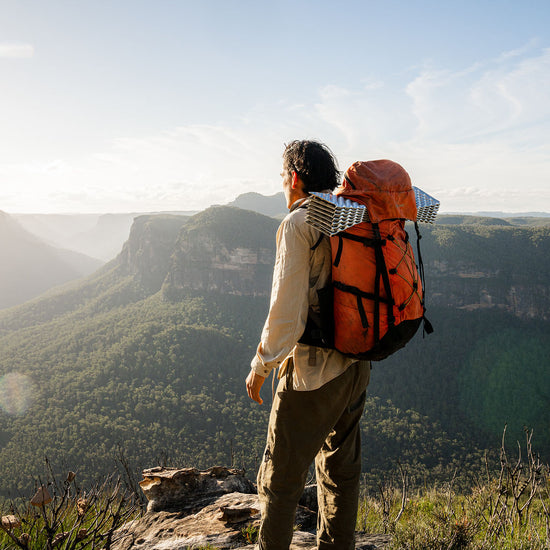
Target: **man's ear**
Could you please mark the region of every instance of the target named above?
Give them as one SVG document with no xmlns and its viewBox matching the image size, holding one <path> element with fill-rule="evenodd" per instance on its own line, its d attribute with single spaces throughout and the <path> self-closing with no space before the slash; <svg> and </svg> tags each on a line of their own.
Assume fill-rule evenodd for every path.
<svg viewBox="0 0 550 550">
<path fill-rule="evenodd" d="M 300 179 L 296 171 L 292 171 L 291 182 L 291 186 L 294 190 L 295 189 L 298 187 L 298 182 Z"/>
</svg>

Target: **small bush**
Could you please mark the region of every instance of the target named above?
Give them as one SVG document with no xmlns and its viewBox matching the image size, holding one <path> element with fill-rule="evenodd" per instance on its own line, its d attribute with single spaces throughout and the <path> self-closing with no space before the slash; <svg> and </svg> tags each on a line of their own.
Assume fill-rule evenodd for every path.
<svg viewBox="0 0 550 550">
<path fill-rule="evenodd" d="M 140 509 L 132 495 L 122 490 L 120 481 L 110 477 L 102 484 L 84 492 L 76 486 L 74 473 L 70 472 L 63 484 L 58 484 L 50 470 L 47 482 L 37 484 L 37 491 L 31 500 L 21 504 L 12 504 L 7 513 L 2 509 L 2 527 L 0 531 L 0 547 L 5 550 L 16 549 L 54 548 L 58 550 L 95 549 L 108 549 L 115 541 L 116 535 L 115 531 L 126 522 L 138 515 Z"/>
</svg>

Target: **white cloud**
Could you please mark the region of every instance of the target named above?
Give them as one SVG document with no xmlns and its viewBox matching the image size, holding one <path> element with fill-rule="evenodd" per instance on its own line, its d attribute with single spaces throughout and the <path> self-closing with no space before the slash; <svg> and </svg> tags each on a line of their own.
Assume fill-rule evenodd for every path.
<svg viewBox="0 0 550 550">
<path fill-rule="evenodd" d="M 391 158 L 401 163 L 411 174 L 415 183 L 441 200 L 443 210 L 505 210 L 509 211 L 550 210 L 550 145 L 547 138 L 550 133 L 550 49 L 533 54 L 525 48 L 504 56 L 455 71 L 434 68 L 423 69 L 399 89 L 386 85 L 350 92 L 344 89 L 323 96 L 316 110 L 339 129 L 345 124 L 347 141 L 338 152 L 343 167 L 356 160 L 374 158 Z"/>
<path fill-rule="evenodd" d="M 357 89 L 351 90 L 340 87 L 331 86 L 322 89 L 320 93 L 320 100 L 315 105 L 315 113 L 317 117 L 331 126 L 330 134 L 334 134 L 334 129 L 338 130 L 344 139 L 343 145 L 345 149 L 363 151 L 363 154 L 369 154 L 378 144 L 395 141 L 401 141 L 409 138 L 413 129 L 413 120 L 410 110 L 410 100 L 403 89 L 396 88 L 380 81 L 364 84 Z"/>
<path fill-rule="evenodd" d="M 425 68 L 418 70 L 406 81 L 391 85 L 379 79 L 359 80 L 356 87 L 326 86 L 310 101 L 290 104 L 282 100 L 273 104 L 257 104 L 239 118 L 214 125 L 187 125 L 154 135 L 113 139 L 109 147 L 85 158 L 70 158 L 26 165 L 0 165 L 0 181 L 15 182 L 20 192 L 11 196 L 11 202 L 22 196 L 33 197 L 37 210 L 108 211 L 195 210 L 213 203 L 222 204 L 249 190 L 271 195 L 281 189 L 279 176 L 283 143 L 296 138 L 316 138 L 326 142 L 336 154 L 343 169 L 356 160 L 391 157 L 408 170 L 416 185 L 440 199 L 443 211 L 502 210 L 513 211 L 550 210 L 550 146 L 546 137 L 550 134 L 550 49 L 534 53 L 528 47 L 460 70 Z M 15 211 L 23 210 L 9 201 L 0 208 Z"/>
<path fill-rule="evenodd" d="M 537 142 L 541 137 L 536 130 L 533 134 L 531 127 L 550 115 L 550 48 L 535 56 L 520 58 L 521 50 L 515 51 L 514 55 L 506 56 L 456 72 L 441 70 L 426 69 L 407 86 L 407 91 L 413 102 L 413 111 L 417 119 L 417 137 L 425 139 L 435 139 L 449 142 L 482 141 L 498 139 L 517 142 Z"/>
<path fill-rule="evenodd" d="M 24 43 L 0 43 L 0 58 L 29 58 L 33 57 L 34 53 L 34 47 L 32 44 Z"/>
</svg>

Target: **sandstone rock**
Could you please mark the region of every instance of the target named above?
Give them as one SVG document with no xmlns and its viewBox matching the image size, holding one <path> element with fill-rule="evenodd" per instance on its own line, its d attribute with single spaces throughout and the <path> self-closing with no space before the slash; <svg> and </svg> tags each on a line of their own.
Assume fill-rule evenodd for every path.
<svg viewBox="0 0 550 550">
<path fill-rule="evenodd" d="M 218 519 L 227 523 L 239 523 L 246 520 L 252 516 L 259 513 L 259 509 L 248 507 L 244 507 L 240 504 L 236 506 L 221 506 L 220 509 L 221 513 Z"/>
<path fill-rule="evenodd" d="M 258 496 L 249 494 L 231 493 L 219 497 L 211 504 L 195 514 L 187 515 L 183 512 L 148 512 L 141 518 L 127 524 L 116 532 L 113 550 L 184 550 L 209 546 L 220 550 L 233 549 L 242 549 L 253 550 L 256 546 L 248 543 L 245 537 L 246 530 L 254 532 L 259 528 L 261 518 L 259 513 L 251 515 L 246 514 L 243 520 L 234 522 L 235 518 L 225 521 L 220 517 L 226 509 L 254 510 L 259 509 Z M 301 527 L 294 534 L 291 550 L 313 550 L 316 546 L 315 528 L 316 522 L 316 514 L 306 508 L 298 506 L 295 523 Z M 370 535 L 359 532 L 356 536 L 356 550 L 383 550 L 390 542 L 390 535 Z"/>
<path fill-rule="evenodd" d="M 185 550 L 210 546 L 219 550 L 234 549 L 253 549 L 255 544 L 250 544 L 250 538 L 257 534 L 261 519 L 259 502 L 253 484 L 245 478 L 242 471 L 218 467 L 207 470 L 154 468 L 143 472 L 144 480 L 140 483 L 149 501 L 148 510 L 144 516 L 125 525 L 115 533 L 112 550 Z M 317 507 L 315 486 L 309 486 L 304 493 L 303 501 L 307 506 L 298 506 L 295 521 L 298 530 L 294 532 L 291 550 L 313 550 L 316 546 L 316 512 L 311 509 Z M 358 533 L 356 539 L 356 550 L 383 550 L 390 541 L 389 535 L 370 535 Z"/>
<path fill-rule="evenodd" d="M 220 467 L 216 467 L 203 471 L 192 468 L 186 468 L 182 469 L 157 467 L 143 471 L 144 480 L 139 483 L 148 501 L 147 512 L 172 511 L 184 512 L 188 514 L 195 513 L 209 504 L 219 495 L 235 492 L 242 493 L 255 493 L 254 485 L 244 475 L 244 471 Z"/>
<path fill-rule="evenodd" d="M 213 502 L 194 514 L 187 515 L 183 512 L 148 512 L 140 519 L 126 525 L 116 533 L 117 541 L 113 547 L 114 550 L 173 550 L 210 545 L 221 550 L 246 546 L 247 542 L 243 531 L 248 528 L 258 530 L 261 517 L 258 511 L 260 509 L 257 495 L 240 493 L 230 493 L 217 497 Z M 301 506 L 297 509 L 296 523 L 302 529 L 315 529 L 316 514 Z M 227 515 L 227 510 L 240 511 L 240 518 L 236 513 Z"/>
<path fill-rule="evenodd" d="M 194 514 L 188 514 L 184 511 L 174 512 L 148 512 L 141 518 L 126 525 L 116 533 L 116 540 L 113 550 L 127 550 L 131 549 L 148 550 L 158 550 L 185 549 L 189 547 L 210 545 L 220 549 L 236 547 L 240 541 L 244 546 L 245 541 L 241 531 L 246 525 L 259 525 L 260 515 L 247 516 L 244 522 L 228 522 L 220 519 L 223 508 L 259 509 L 257 495 L 238 493 L 230 493 L 225 495 L 218 496 L 213 502 Z"/>
</svg>

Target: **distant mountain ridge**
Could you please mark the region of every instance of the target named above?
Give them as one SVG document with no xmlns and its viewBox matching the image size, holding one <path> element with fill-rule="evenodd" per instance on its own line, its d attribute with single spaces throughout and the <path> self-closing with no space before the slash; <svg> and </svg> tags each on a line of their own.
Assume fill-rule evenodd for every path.
<svg viewBox="0 0 550 550">
<path fill-rule="evenodd" d="M 103 265 L 101 261 L 73 251 L 52 247 L 24 229 L 19 223 L 6 213 L 0 211 L 0 254 L 2 258 L 0 265 L 0 308 L 10 307 L 34 298 L 53 287 L 90 274 Z"/>
<path fill-rule="evenodd" d="M 127 239 L 134 219 L 143 215 L 170 215 L 193 216 L 198 211 L 171 211 L 165 212 L 118 213 L 94 214 L 12 214 L 13 218 L 17 221 L 28 231 L 36 235 L 49 244 L 58 247 L 77 251 L 86 255 L 106 261 L 114 259 Z M 481 212 L 477 213 L 458 213 L 440 214 L 437 222 L 447 224 L 478 223 L 484 225 L 492 225 L 496 223 L 495 219 L 500 217 L 502 225 L 544 225 L 550 222 L 550 213 L 524 213 Z M 226 205 L 256 212 L 277 219 L 282 219 L 288 212 L 283 192 L 267 196 L 256 192 L 248 192 L 238 196 Z"/>
<path fill-rule="evenodd" d="M 19 214 L 12 216 L 26 228 L 51 243 L 97 258 L 105 260 L 113 259 L 119 252 L 123 244 L 127 240 L 133 221 L 142 216 L 154 216 L 158 214 L 106 214 L 102 215 L 82 214 L 69 215 Z M 484 213 L 491 216 L 456 214 L 440 214 L 437 219 L 437 225 L 459 225 L 541 227 L 550 224 L 550 215 L 540 213 L 541 217 L 533 218 L 518 214 L 500 213 Z M 287 212 L 284 196 L 282 192 L 270 196 L 254 193 L 241 194 L 227 206 L 253 211 L 277 219 L 282 219 Z M 193 212 L 177 211 L 158 215 L 189 217 Z M 20 303 L 20 299 L 26 299 L 26 294 L 19 299 L 10 301 L 10 304 Z M 42 291 L 49 289 L 49 284 L 36 287 Z M 497 214 L 510 217 L 493 217 Z M 238 272 L 233 271 L 234 277 Z"/>
<path fill-rule="evenodd" d="M 514 212 L 492 211 L 481 211 L 477 212 L 447 213 L 450 214 L 469 215 L 487 217 L 512 218 L 521 217 L 533 217 L 535 218 L 539 217 L 546 218 L 550 217 L 550 213 L 546 212 L 532 211 L 534 212 Z"/>
<path fill-rule="evenodd" d="M 13 216 L 26 230 L 39 236 L 44 240 L 55 246 L 77 251 L 86 255 L 106 261 L 113 259 L 120 251 L 121 247 L 128 238 L 129 232 L 135 218 L 142 215 L 149 215 L 153 213 L 108 213 L 104 214 L 14 214 Z M 162 214 L 188 216 L 197 213 L 188 211 L 166 212 Z"/>
<path fill-rule="evenodd" d="M 228 203 L 228 206 L 232 206 L 247 210 L 251 210 L 267 216 L 278 218 L 283 218 L 288 212 L 283 191 L 270 196 L 266 196 L 255 192 L 249 192 L 238 196 L 234 201 Z"/>
<path fill-rule="evenodd" d="M 238 295 L 269 296 L 275 251 L 275 234 L 279 221 L 255 212 L 230 206 L 216 206 L 189 217 L 169 214 L 140 216 L 135 219 L 128 239 L 115 263 L 126 273 L 135 277 L 150 292 L 162 291 L 164 295 L 173 297 L 186 292 L 218 292 Z M 425 263 L 429 304 L 470 309 L 483 308 L 498 308 L 528 318 L 548 318 L 550 309 L 550 283 L 547 277 L 550 267 L 550 225 L 538 227 L 513 226 L 504 220 L 472 217 L 442 216 L 438 225 L 421 224 L 421 246 Z M 410 238 L 415 241 L 413 229 Z"/>
<path fill-rule="evenodd" d="M 135 278 L 147 293 L 162 291 L 167 298 L 191 291 L 215 291 L 238 295 L 269 296 L 275 249 L 275 232 L 279 222 L 274 218 L 229 206 L 211 207 L 192 217 L 177 215 L 144 215 L 136 218 L 128 239 L 117 258 L 108 265 L 117 267 L 120 273 Z M 550 269 L 550 226 L 534 227 L 514 227 L 505 222 L 486 225 L 451 216 L 451 224 L 421 225 L 422 238 L 421 244 L 426 268 L 428 305 L 474 309 L 495 308 L 528 318 L 548 318 L 550 307 L 550 286 L 547 275 Z M 410 231 L 411 237 L 415 241 L 414 231 Z"/>
</svg>

